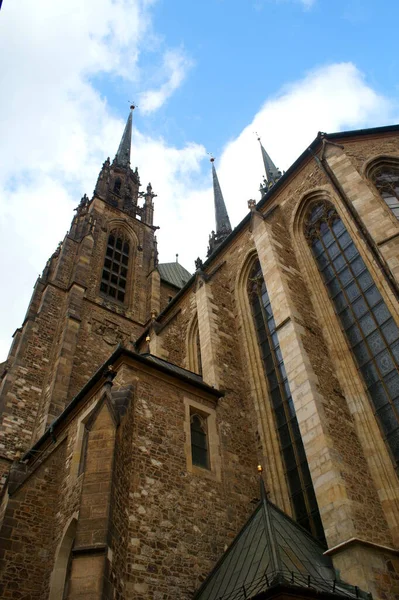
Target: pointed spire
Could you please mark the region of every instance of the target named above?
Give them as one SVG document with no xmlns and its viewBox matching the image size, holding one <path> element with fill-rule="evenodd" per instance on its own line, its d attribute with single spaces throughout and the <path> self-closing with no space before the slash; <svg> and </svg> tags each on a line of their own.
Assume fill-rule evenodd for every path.
<svg viewBox="0 0 399 600">
<path fill-rule="evenodd" d="M 215 218 L 216 222 L 216 234 L 223 233 L 227 233 L 228 235 L 232 231 L 230 222 L 224 200 L 214 164 L 214 160 L 213 156 L 210 160 L 212 164 L 213 187 L 214 191 Z"/>
<path fill-rule="evenodd" d="M 262 157 L 264 165 L 265 171 L 266 176 L 265 176 L 263 184 L 261 184 L 261 192 L 265 193 L 269 189 L 281 178 L 281 171 L 277 168 L 272 160 L 261 143 L 261 139 L 258 135 L 258 139 L 261 149 Z"/>
<path fill-rule="evenodd" d="M 216 220 L 216 232 L 212 231 L 209 240 L 208 256 L 217 248 L 232 231 L 232 230 L 225 203 L 219 182 L 214 164 L 214 160 L 213 156 L 210 160 L 212 165 L 213 188 L 214 192 L 215 222 Z"/>
<path fill-rule="evenodd" d="M 120 142 L 118 150 L 115 157 L 115 164 L 120 167 L 130 167 L 130 153 L 131 149 L 132 127 L 132 116 L 135 105 L 130 105 L 130 111 L 124 131 Z"/>
</svg>

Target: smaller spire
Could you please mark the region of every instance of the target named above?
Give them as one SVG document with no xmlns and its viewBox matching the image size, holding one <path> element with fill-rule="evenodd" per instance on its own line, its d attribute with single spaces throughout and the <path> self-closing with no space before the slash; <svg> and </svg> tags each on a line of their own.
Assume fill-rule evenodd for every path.
<svg viewBox="0 0 399 600">
<path fill-rule="evenodd" d="M 118 150 L 115 157 L 115 164 L 120 167 L 124 167 L 126 168 L 130 167 L 130 154 L 131 150 L 132 128 L 132 115 L 135 108 L 134 103 L 130 107 L 130 112 L 126 124 L 119 146 Z"/>
<path fill-rule="evenodd" d="M 281 171 L 277 168 L 272 160 L 266 151 L 262 144 L 260 136 L 257 137 L 261 148 L 262 157 L 264 165 L 266 175 L 263 182 L 260 187 L 262 194 L 266 193 L 281 177 Z"/>
</svg>

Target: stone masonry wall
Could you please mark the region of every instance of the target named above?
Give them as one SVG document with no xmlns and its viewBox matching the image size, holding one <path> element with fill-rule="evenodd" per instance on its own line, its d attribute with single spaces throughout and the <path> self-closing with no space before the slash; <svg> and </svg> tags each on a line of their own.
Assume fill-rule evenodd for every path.
<svg viewBox="0 0 399 600">
<path fill-rule="evenodd" d="M 21 600 L 25 598 L 39 599 L 48 597 L 50 576 L 53 566 L 53 555 L 55 548 L 56 522 L 56 515 L 59 504 L 58 488 L 65 458 L 64 447 L 60 447 L 26 480 L 22 486 L 9 497 L 0 534 L 0 596 L 4 599 Z"/>
</svg>

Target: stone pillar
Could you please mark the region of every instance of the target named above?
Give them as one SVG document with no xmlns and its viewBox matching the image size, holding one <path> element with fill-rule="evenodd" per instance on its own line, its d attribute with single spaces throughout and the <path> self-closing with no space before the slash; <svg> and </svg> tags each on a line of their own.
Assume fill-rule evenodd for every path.
<svg viewBox="0 0 399 600">
<path fill-rule="evenodd" d="M 197 276 L 196 289 L 196 298 L 198 321 L 198 325 L 202 365 L 202 375 L 205 382 L 212 386 L 219 388 L 221 384 L 219 370 L 217 362 L 217 347 L 219 343 L 217 316 L 218 307 L 214 304 L 211 286 L 204 273 L 199 272 Z"/>
<path fill-rule="evenodd" d="M 86 456 L 81 458 L 84 462 L 84 476 L 75 541 L 72 553 L 72 563 L 69 587 L 68 600 L 110 600 L 114 597 L 112 591 L 112 585 L 109 579 L 112 557 L 109 547 L 109 520 L 116 428 L 115 414 L 110 401 L 106 395 L 94 410 L 93 414 L 86 425 L 87 433 Z"/>
</svg>

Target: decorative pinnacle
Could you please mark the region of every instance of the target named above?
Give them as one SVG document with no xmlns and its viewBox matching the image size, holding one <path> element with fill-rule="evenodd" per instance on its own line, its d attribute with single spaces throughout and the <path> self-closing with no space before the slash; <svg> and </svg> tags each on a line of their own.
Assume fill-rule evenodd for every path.
<svg viewBox="0 0 399 600">
<path fill-rule="evenodd" d="M 249 199 L 248 202 L 248 207 L 251 211 L 255 210 L 256 206 L 256 201 L 253 199 Z"/>
</svg>

